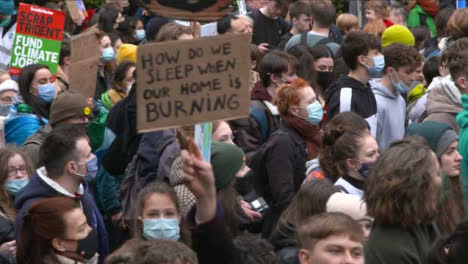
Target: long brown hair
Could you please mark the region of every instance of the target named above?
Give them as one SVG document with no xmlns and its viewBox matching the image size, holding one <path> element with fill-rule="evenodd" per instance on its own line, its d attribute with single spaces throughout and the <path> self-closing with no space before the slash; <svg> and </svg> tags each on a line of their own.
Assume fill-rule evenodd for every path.
<svg viewBox="0 0 468 264">
<path fill-rule="evenodd" d="M 242 220 L 246 217 L 243 213 L 242 209 L 240 206 L 240 201 L 238 197 L 238 194 L 235 188 L 236 178 L 234 177 L 229 184 L 225 187 L 221 189 L 217 190 L 217 199 L 220 203 L 224 211 L 225 218 L 226 224 L 232 235 L 236 236 L 242 233 L 240 227 Z"/>
<path fill-rule="evenodd" d="M 374 218 L 376 223 L 397 225 L 405 228 L 417 224 L 433 222 L 436 213 L 437 187 L 432 177 L 437 165 L 434 160 L 435 155 L 421 136 L 411 136 L 401 140 L 397 141 L 391 144 L 389 148 L 381 155 L 364 186 L 364 199 L 367 204 L 368 214 Z"/>
<path fill-rule="evenodd" d="M 46 263 L 60 264 L 54 252 L 52 245 L 52 239 L 57 238 L 65 238 L 67 228 L 64 215 L 69 212 L 75 209 L 81 208 L 79 202 L 72 198 L 57 196 L 59 197 L 47 198 L 35 202 L 24 216 L 22 225 L 19 231 L 20 236 L 17 242 L 17 254 L 16 259 L 18 263 L 39 264 L 44 263 L 44 259 L 50 261 Z"/>
<path fill-rule="evenodd" d="M 297 226 L 310 217 L 314 215 L 326 212 L 326 203 L 332 194 L 339 191 L 331 182 L 326 179 L 309 182 L 303 185 L 302 186 L 289 206 L 282 214 L 278 223 L 277 230 L 276 232 L 281 232 L 283 227 L 289 225 Z"/>
<path fill-rule="evenodd" d="M 438 212 L 437 216 L 436 221 L 440 230 L 442 234 L 447 235 L 451 234 L 455 229 L 457 224 L 461 222 L 465 215 L 465 210 L 463 202 L 463 188 L 459 177 L 449 177 L 444 174 L 442 181 L 442 186 L 441 190 L 442 196 L 439 201 L 438 206 Z"/>
<path fill-rule="evenodd" d="M 9 174 L 8 167 L 9 160 L 14 156 L 19 155 L 23 160 L 25 164 L 25 168 L 29 177 L 33 176 L 33 171 L 32 164 L 29 158 L 21 151 L 15 146 L 8 146 L 1 149 L 0 152 L 0 205 L 4 211 L 6 215 L 6 217 L 10 219 L 14 219 L 16 215 L 13 204 L 13 201 L 11 197 L 8 193 L 4 186 Z"/>
</svg>

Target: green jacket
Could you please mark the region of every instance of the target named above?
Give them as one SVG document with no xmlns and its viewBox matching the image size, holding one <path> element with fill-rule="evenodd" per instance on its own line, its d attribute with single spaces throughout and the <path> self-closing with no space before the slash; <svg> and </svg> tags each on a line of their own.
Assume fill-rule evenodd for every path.
<svg viewBox="0 0 468 264">
<path fill-rule="evenodd" d="M 366 264 L 392 264 L 396 263 L 401 264 L 422 264 L 424 260 L 427 250 L 429 250 L 432 242 L 438 237 L 439 233 L 435 224 L 425 225 L 421 224 L 412 226 L 406 229 L 396 225 L 385 225 L 377 223 L 374 223 L 369 239 L 365 245 L 365 256 Z"/>
<path fill-rule="evenodd" d="M 427 26 L 431 33 L 433 39 L 437 37 L 437 31 L 434 18 L 425 11 L 424 11 L 420 5 L 415 5 L 413 9 L 409 12 L 407 24 L 408 28 L 420 26 L 422 26 L 421 21 L 421 17 L 424 16 L 425 18 L 425 26 Z"/>
<path fill-rule="evenodd" d="M 461 163 L 461 178 L 463 186 L 464 194 L 465 211 L 468 211 L 468 95 L 464 94 L 461 98 L 463 107 L 463 109 L 456 117 L 456 121 L 460 128 L 459 137 L 459 141 L 458 150 L 461 156 L 464 157 Z"/>
</svg>

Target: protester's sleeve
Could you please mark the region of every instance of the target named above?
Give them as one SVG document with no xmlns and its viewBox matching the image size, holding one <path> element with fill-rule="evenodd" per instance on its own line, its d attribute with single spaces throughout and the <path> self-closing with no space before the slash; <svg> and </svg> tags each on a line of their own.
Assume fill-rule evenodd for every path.
<svg viewBox="0 0 468 264">
<path fill-rule="evenodd" d="M 287 207 L 295 195 L 294 178 L 294 166 L 295 154 L 294 143 L 289 139 L 287 135 L 283 136 L 279 135 L 268 150 L 266 159 L 265 160 L 265 165 L 271 190 L 273 200 L 273 204 L 271 206 L 277 210 L 281 211 Z"/>
<path fill-rule="evenodd" d="M 101 166 L 98 173 L 96 179 L 97 197 L 97 201 L 103 213 L 104 214 L 113 215 L 117 213 L 122 210 L 120 202 L 118 199 L 118 194 L 120 186 L 118 179 L 106 171 L 103 166 Z"/>
<path fill-rule="evenodd" d="M 192 208 L 187 215 L 186 219 L 189 227 L 192 232 L 192 248 L 197 254 L 199 263 L 214 263 L 235 264 L 240 263 L 238 250 L 233 243 L 232 236 L 227 229 L 222 208 L 218 203 L 216 216 L 210 221 L 203 224 L 197 224 L 195 219 L 196 213 L 196 207 Z"/>
</svg>

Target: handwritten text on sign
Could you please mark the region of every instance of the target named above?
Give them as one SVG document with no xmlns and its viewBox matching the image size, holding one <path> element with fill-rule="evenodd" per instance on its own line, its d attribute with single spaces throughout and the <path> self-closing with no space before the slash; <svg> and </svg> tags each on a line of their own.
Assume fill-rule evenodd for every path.
<svg viewBox="0 0 468 264">
<path fill-rule="evenodd" d="M 140 46 L 138 50 L 137 83 L 138 113 L 138 128 L 139 132 L 189 125 L 202 122 L 221 119 L 229 119 L 247 116 L 249 111 L 249 103 L 250 35 L 231 35 L 227 36 L 219 36 L 194 40 L 159 43 Z"/>
</svg>

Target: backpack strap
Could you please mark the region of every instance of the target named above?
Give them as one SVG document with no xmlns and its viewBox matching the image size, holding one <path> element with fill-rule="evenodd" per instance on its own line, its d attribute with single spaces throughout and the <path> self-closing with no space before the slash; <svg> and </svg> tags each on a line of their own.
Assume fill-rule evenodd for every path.
<svg viewBox="0 0 468 264">
<path fill-rule="evenodd" d="M 325 45 L 334 41 L 330 39 L 331 38 L 325 37 L 323 38 L 314 45 L 314 46 L 319 45 Z M 333 55 L 333 52 L 332 53 Z"/>
<path fill-rule="evenodd" d="M 253 101 L 252 100 L 252 104 L 250 106 L 250 115 L 252 116 L 259 126 L 262 138 L 262 141 L 265 142 L 268 136 L 269 126 L 267 117 L 265 111 L 264 107 L 260 106 L 261 102 Z"/>
<path fill-rule="evenodd" d="M 349 193 L 343 186 L 339 185 L 334 185 L 337 187 L 344 193 L 349 194 Z"/>
<path fill-rule="evenodd" d="M 303 32 L 300 36 L 300 45 L 307 45 L 307 36 L 308 32 L 304 33 Z"/>
</svg>

